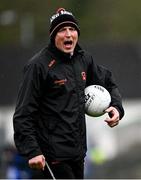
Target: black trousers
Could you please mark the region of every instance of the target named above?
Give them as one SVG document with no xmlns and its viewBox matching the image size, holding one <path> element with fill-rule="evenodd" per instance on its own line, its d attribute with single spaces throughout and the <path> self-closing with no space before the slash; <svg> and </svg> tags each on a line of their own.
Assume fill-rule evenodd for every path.
<svg viewBox="0 0 141 180">
<path fill-rule="evenodd" d="M 48 162 L 49 166 L 52 171 L 55 178 L 56 179 L 83 179 L 84 177 L 84 160 L 76 160 L 78 161 L 72 160 L 68 160 L 66 161 L 60 161 Z M 46 165 L 44 171 L 37 172 L 37 170 L 33 175 L 33 179 L 53 179 Z"/>
</svg>

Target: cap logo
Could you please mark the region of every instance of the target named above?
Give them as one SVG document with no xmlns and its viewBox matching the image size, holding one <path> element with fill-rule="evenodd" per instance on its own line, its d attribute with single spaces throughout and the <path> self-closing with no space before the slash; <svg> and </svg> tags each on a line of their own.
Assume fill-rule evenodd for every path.
<svg viewBox="0 0 141 180">
<path fill-rule="evenodd" d="M 61 10 L 59 13 L 55 14 L 50 18 L 50 20 L 51 24 L 53 20 L 59 16 L 65 14 L 71 15 L 73 14 L 67 11 Z"/>
</svg>

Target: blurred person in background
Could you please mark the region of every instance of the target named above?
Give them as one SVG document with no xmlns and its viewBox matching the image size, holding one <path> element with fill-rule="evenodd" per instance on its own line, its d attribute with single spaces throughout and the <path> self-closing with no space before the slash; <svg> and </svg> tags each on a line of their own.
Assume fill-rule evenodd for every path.
<svg viewBox="0 0 141 180">
<path fill-rule="evenodd" d="M 10 145 L 6 145 L 1 153 L 1 156 L 3 160 L 3 165 L 2 163 L 1 171 L 4 171 L 3 176 L 4 177 L 8 179 L 28 179 L 32 177 L 32 171 L 27 165 L 27 161 L 23 157 L 18 154 L 20 153 L 17 153 L 17 151 L 13 145 L 12 146 Z"/>
<path fill-rule="evenodd" d="M 55 177 L 61 179 L 84 179 L 84 159 L 86 155 L 87 148 L 86 137 L 86 129 L 84 104 L 85 98 L 84 91 L 85 87 L 94 84 L 98 84 L 105 87 L 110 92 L 112 99 L 110 106 L 106 111 L 108 115 L 105 121 L 111 127 L 118 125 L 120 119 L 122 119 L 124 112 L 122 105 L 121 96 L 113 78 L 112 73 L 104 67 L 96 64 L 92 56 L 81 48 L 78 43 L 78 39 L 80 34 L 80 29 L 77 21 L 73 14 L 60 7 L 57 12 L 50 18 L 50 41 L 47 47 L 46 47 L 39 52 L 28 62 L 24 68 L 24 75 L 20 87 L 17 100 L 16 107 L 13 119 L 15 144 L 20 154 L 24 156 L 28 159 L 28 163 L 30 167 L 39 171 L 43 174 L 44 178 L 52 178 L 48 169 L 46 162 L 48 163 Z"/>
</svg>

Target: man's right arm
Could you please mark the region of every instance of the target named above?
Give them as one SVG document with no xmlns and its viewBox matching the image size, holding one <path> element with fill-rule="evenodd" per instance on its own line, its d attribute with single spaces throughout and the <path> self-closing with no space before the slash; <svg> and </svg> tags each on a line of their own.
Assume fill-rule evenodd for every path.
<svg viewBox="0 0 141 180">
<path fill-rule="evenodd" d="M 38 74 L 38 69 L 35 64 L 31 64 L 27 66 L 25 70 L 23 79 L 20 88 L 18 95 L 16 107 L 15 112 L 13 117 L 14 133 L 14 138 L 15 144 L 19 153 L 25 156 L 29 159 L 42 154 L 36 138 L 36 123 L 37 119 L 35 119 L 34 114 L 36 114 L 38 110 L 38 100 L 40 96 L 40 85 L 41 87 L 40 80 Z"/>
</svg>

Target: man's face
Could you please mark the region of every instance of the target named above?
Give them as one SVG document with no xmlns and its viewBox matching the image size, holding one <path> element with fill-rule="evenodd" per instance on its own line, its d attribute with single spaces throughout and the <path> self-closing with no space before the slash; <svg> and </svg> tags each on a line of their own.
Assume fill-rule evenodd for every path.
<svg viewBox="0 0 141 180">
<path fill-rule="evenodd" d="M 58 49 L 66 53 L 70 53 L 73 54 L 74 50 L 78 40 L 78 34 L 77 30 L 73 27 L 69 26 L 66 26 L 62 28 L 57 32 L 55 39 L 55 44 Z"/>
</svg>

